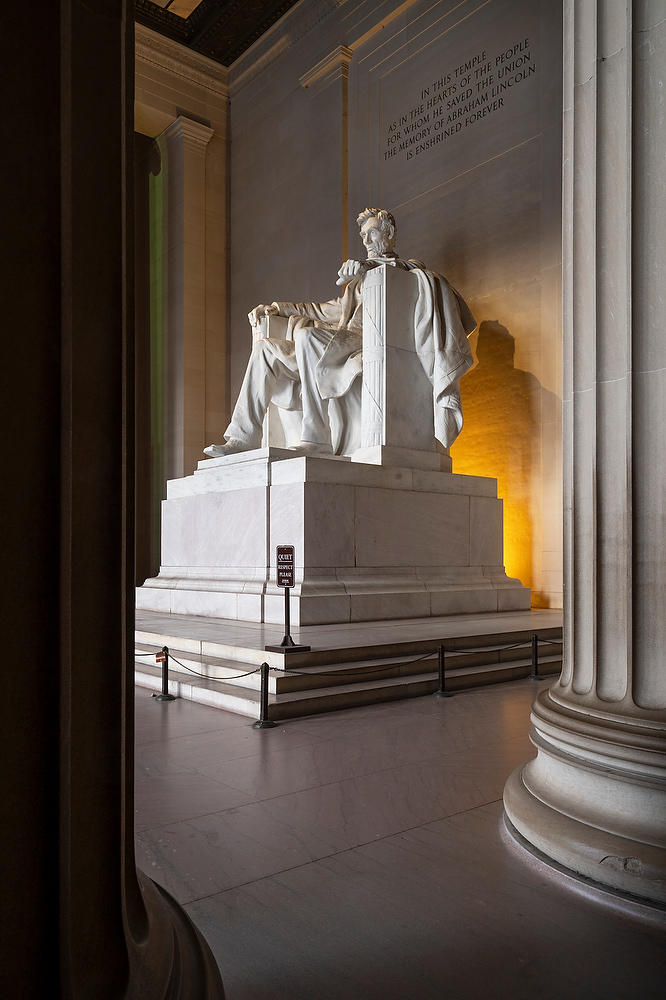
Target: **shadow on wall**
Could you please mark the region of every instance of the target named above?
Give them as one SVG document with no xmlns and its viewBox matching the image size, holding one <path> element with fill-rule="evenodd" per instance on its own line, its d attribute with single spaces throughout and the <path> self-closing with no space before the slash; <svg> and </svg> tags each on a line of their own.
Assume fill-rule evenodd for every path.
<svg viewBox="0 0 666 1000">
<path fill-rule="evenodd" d="M 541 533 L 535 530 L 535 512 L 540 494 L 541 423 L 545 392 L 535 376 L 514 367 L 515 339 L 499 321 L 485 321 L 480 324 L 476 350 L 477 364 L 461 383 L 464 422 L 463 431 L 451 450 L 454 473 L 492 477 L 498 480 L 498 496 L 504 500 L 504 559 L 508 575 L 519 578 L 523 584 L 533 589 L 535 580 L 534 547 Z"/>
</svg>

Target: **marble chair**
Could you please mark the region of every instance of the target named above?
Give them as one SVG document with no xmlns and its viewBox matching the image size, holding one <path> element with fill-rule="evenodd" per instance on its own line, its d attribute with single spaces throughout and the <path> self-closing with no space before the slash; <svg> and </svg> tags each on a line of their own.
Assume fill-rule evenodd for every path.
<svg viewBox="0 0 666 1000">
<path fill-rule="evenodd" d="M 361 446 L 361 415 L 362 383 L 360 378 L 355 380 L 350 389 L 343 397 L 329 400 L 329 417 L 331 429 L 331 442 L 335 455 L 350 456 Z M 263 425 L 262 447 L 297 448 L 301 438 L 301 411 L 285 409 L 270 403 Z M 270 315 L 262 316 L 258 325 L 251 328 L 253 345 L 257 340 L 266 338 L 283 339 L 287 338 L 288 319 L 281 316 Z"/>
<path fill-rule="evenodd" d="M 435 440 L 432 388 L 423 370 L 414 345 L 414 315 L 418 291 L 416 276 L 405 270 L 384 264 L 366 274 L 363 289 L 363 373 L 344 396 L 329 401 L 332 444 L 335 453 L 363 463 L 451 471 L 449 454 Z M 289 411 L 271 404 L 265 418 L 262 447 L 296 447 L 300 439 L 300 411 Z M 252 329 L 253 341 L 266 337 L 281 339 L 286 338 L 288 321 L 284 316 L 263 316 L 260 324 Z"/>
</svg>

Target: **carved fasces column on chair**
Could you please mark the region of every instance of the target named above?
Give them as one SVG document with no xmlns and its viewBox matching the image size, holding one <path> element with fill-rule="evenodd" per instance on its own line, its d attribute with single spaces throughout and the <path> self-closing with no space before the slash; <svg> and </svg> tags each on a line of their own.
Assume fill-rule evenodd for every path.
<svg viewBox="0 0 666 1000">
<path fill-rule="evenodd" d="M 666 183 L 662 164 L 666 139 L 662 91 L 666 67 L 666 26 L 654 3 L 614 1 L 582 5 L 570 0 L 565 4 L 564 247 L 565 661 L 560 681 L 538 697 L 533 709 L 531 734 L 538 756 L 511 776 L 505 791 L 505 809 L 512 824 L 527 841 L 561 864 L 596 881 L 645 898 L 666 901 L 666 516 L 666 463 L 658 449 L 666 417 L 666 348 L 661 301 L 666 254 Z"/>
<path fill-rule="evenodd" d="M 366 272 L 363 284 L 363 366 L 361 444 L 353 456 L 354 460 L 368 463 L 450 471 L 451 461 L 447 454 L 440 453 L 435 439 L 432 386 L 425 374 L 415 346 L 414 331 L 414 318 L 419 289 L 415 274 L 400 267 L 383 264 Z"/>
</svg>

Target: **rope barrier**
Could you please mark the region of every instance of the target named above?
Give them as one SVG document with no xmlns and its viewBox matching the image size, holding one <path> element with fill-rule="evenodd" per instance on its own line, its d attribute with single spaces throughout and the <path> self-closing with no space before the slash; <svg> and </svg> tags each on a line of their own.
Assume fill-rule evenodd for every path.
<svg viewBox="0 0 666 1000">
<path fill-rule="evenodd" d="M 208 674 L 204 674 L 197 671 L 178 660 L 170 651 L 169 654 L 170 659 L 179 664 L 184 669 L 204 679 L 223 681 L 242 678 L 260 672 L 261 666 L 247 672 L 235 675 L 228 675 L 221 677 Z M 135 650 L 135 658 L 144 657 L 154 657 L 160 650 L 147 653 L 139 653 Z"/>
<path fill-rule="evenodd" d="M 453 648 L 443 647 L 445 652 L 451 654 L 476 653 L 485 653 L 500 652 L 507 649 L 513 649 L 531 645 L 531 638 L 525 641 L 496 647 L 489 647 L 475 648 L 461 647 Z"/>
<path fill-rule="evenodd" d="M 409 666 L 427 658 L 437 655 L 437 650 L 430 650 L 421 656 L 409 661 L 391 664 L 383 664 L 377 667 L 361 668 L 345 671 L 322 671 L 318 670 L 315 672 L 301 671 L 297 671 L 287 667 L 274 667 L 270 668 L 285 674 L 299 676 L 320 677 L 337 676 L 346 678 L 364 676 L 365 674 L 374 673 L 380 671 L 385 671 L 393 666 L 400 668 Z"/>
<path fill-rule="evenodd" d="M 198 676 L 208 680 L 213 680 L 223 682 L 229 680 L 243 678 L 257 673 L 261 671 L 261 667 L 257 667 L 245 673 L 235 675 L 217 676 L 212 676 L 209 674 L 203 674 L 184 664 L 170 653 L 170 659 L 177 663 L 186 670 Z"/>
<path fill-rule="evenodd" d="M 453 648 L 443 647 L 445 652 L 451 654 L 462 654 L 473 653 L 477 654 L 491 652 L 500 652 L 504 650 L 518 648 L 531 645 L 532 640 L 531 638 L 522 642 L 493 647 L 472 648 L 464 647 Z M 550 640 L 537 636 L 538 641 L 556 645 L 561 645 L 563 640 Z"/>
</svg>

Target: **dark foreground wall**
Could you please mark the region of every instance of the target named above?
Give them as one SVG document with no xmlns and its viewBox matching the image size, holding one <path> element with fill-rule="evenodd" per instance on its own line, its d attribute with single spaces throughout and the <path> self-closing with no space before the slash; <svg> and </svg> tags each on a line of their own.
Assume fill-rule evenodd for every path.
<svg viewBox="0 0 666 1000">
<path fill-rule="evenodd" d="M 9 998 L 221 997 L 222 987 L 210 953 L 178 906 L 133 866 L 133 740 L 131 667 L 133 663 L 133 413 L 132 272 L 131 137 L 133 25 L 122 0 L 61 1 L 32 8 L 20 4 L 5 16 L 4 78 L 12 87 L 5 105 L 6 144 L 2 159 L 4 356 L 2 397 L 5 469 L 2 512 L 4 644 L 5 673 L 0 708 L 3 772 L 0 995 Z"/>
</svg>

